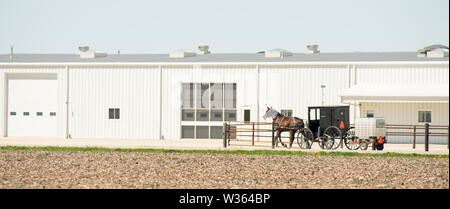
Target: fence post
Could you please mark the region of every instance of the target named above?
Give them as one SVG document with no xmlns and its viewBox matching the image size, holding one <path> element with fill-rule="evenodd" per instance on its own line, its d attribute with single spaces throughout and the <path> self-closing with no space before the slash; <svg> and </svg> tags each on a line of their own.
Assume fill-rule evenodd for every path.
<svg viewBox="0 0 450 209">
<path fill-rule="evenodd" d="M 413 130 L 414 130 L 413 135 L 413 149 L 417 148 L 416 147 L 416 125 L 414 125 Z"/>
<path fill-rule="evenodd" d="M 448 130 L 447 134 L 448 142 L 447 147 L 449 150 L 450 136 L 450 126 L 446 127 L 448 128 L 447 132 Z"/>
<path fill-rule="evenodd" d="M 227 130 L 226 128 L 227 134 L 227 147 L 228 147 L 231 145 L 229 144 L 231 140 L 231 132 L 230 134 L 231 125 L 229 124 L 227 124 Z"/>
<path fill-rule="evenodd" d="M 227 148 L 227 134 L 228 136 L 227 129 L 227 124 L 226 121 L 223 125 L 223 147 L 226 148 Z"/>
<path fill-rule="evenodd" d="M 255 131 L 255 122 L 252 122 L 252 146 L 254 146 L 254 137 L 255 133 L 254 135 Z"/>
<path fill-rule="evenodd" d="M 425 151 L 428 152 L 429 150 L 429 124 L 427 123 L 425 123 Z"/>
<path fill-rule="evenodd" d="M 275 133 L 274 129 L 274 126 L 275 122 L 273 122 L 272 125 L 272 149 L 276 148 L 275 147 L 275 138 L 274 131 Z"/>
</svg>

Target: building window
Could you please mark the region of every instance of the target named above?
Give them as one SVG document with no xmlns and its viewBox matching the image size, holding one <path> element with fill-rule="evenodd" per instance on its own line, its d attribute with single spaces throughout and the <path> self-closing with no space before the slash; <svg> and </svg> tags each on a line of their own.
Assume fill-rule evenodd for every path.
<svg viewBox="0 0 450 209">
<path fill-rule="evenodd" d="M 16 116 L 16 112 L 10 112 L 10 116 Z"/>
<path fill-rule="evenodd" d="M 56 112 L 50 112 L 50 116 L 56 116 Z"/>
<path fill-rule="evenodd" d="M 199 139 L 208 139 L 209 137 L 209 126 L 196 126 L 196 138 Z"/>
<path fill-rule="evenodd" d="M 194 121 L 195 117 L 194 118 L 195 110 L 193 109 L 182 109 L 182 121 Z"/>
<path fill-rule="evenodd" d="M 281 109 L 281 114 L 287 117 L 292 117 L 293 115 L 293 110 L 285 109 Z"/>
<path fill-rule="evenodd" d="M 24 117 L 25 116 L 29 116 L 31 114 L 28 112 L 23 112 Z"/>
<path fill-rule="evenodd" d="M 372 110 L 367 110 L 366 115 L 367 118 L 371 118 L 374 117 L 374 111 Z"/>
<path fill-rule="evenodd" d="M 223 135 L 222 137 L 223 126 L 210 126 L 210 138 L 213 139 L 222 139 Z"/>
<path fill-rule="evenodd" d="M 181 83 L 181 118 L 182 122 L 190 122 L 188 123 L 183 123 L 181 133 L 182 138 L 217 138 L 218 131 L 220 127 L 220 136 L 221 134 L 221 126 L 217 126 L 218 122 L 231 121 L 236 120 L 236 83 Z M 211 126 L 205 125 L 205 122 L 212 122 Z"/>
<path fill-rule="evenodd" d="M 219 110 L 212 109 L 214 110 L 211 110 L 211 121 L 223 121 L 223 110 L 219 109 Z"/>
<path fill-rule="evenodd" d="M 37 116 L 43 116 L 43 112 L 37 112 L 37 114 L 36 112 Z"/>
<path fill-rule="evenodd" d="M 182 132 L 181 137 L 184 138 L 195 138 L 195 130 L 194 132 L 195 127 L 193 126 L 182 126 Z"/>
<path fill-rule="evenodd" d="M 431 123 L 431 111 L 419 111 L 418 114 L 418 122 L 421 123 Z"/>
<path fill-rule="evenodd" d="M 109 119 L 120 119 L 120 108 L 109 108 Z"/>
</svg>

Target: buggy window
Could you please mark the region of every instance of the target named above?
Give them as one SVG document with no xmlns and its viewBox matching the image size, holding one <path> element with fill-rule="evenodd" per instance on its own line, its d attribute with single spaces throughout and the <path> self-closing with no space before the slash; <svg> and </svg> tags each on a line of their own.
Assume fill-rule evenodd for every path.
<svg viewBox="0 0 450 209">
<path fill-rule="evenodd" d="M 318 108 L 313 108 L 315 109 L 310 109 L 309 116 L 310 116 L 310 120 L 320 120 L 320 109 Z"/>
</svg>

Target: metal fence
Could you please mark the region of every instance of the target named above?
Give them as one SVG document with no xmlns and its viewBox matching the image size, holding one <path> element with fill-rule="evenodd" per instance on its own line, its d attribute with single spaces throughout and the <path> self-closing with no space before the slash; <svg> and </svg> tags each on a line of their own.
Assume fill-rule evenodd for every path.
<svg viewBox="0 0 450 209">
<path fill-rule="evenodd" d="M 223 147 L 234 146 L 243 146 L 266 147 L 274 147 L 274 124 L 267 122 L 234 121 L 230 121 L 223 124 Z M 412 147 L 414 150 L 416 147 L 417 136 L 424 136 L 425 151 L 429 151 L 430 137 L 447 137 L 447 148 L 449 148 L 450 137 L 449 136 L 449 125 L 431 125 L 427 123 L 423 124 L 386 124 L 386 136 L 406 136 L 411 137 Z M 288 139 L 290 137 L 282 136 L 283 139 Z M 295 142 L 292 146 L 296 146 Z M 388 142 L 389 144 L 389 137 Z"/>
<path fill-rule="evenodd" d="M 425 143 L 424 141 L 426 147 L 429 145 L 430 137 L 434 137 L 438 136 L 443 137 L 447 137 L 447 148 L 449 148 L 449 125 L 431 125 L 427 123 L 423 124 L 387 124 L 386 127 L 387 130 L 386 135 L 389 136 L 407 136 L 411 137 L 412 146 L 414 150 L 416 147 L 417 136 L 425 136 Z"/>
</svg>

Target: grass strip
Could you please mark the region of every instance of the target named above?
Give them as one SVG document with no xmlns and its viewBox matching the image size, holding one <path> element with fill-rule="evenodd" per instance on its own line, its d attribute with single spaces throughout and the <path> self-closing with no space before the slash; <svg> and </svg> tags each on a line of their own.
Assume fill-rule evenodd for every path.
<svg viewBox="0 0 450 209">
<path fill-rule="evenodd" d="M 289 151 L 271 150 L 188 150 L 168 149 L 134 148 L 136 149 L 113 148 L 85 147 L 32 147 L 10 146 L 0 146 L 0 150 L 30 151 L 84 151 L 107 152 L 137 152 L 160 153 L 185 153 L 189 154 L 193 153 L 208 154 L 235 154 L 258 155 L 301 155 L 324 156 L 365 156 L 370 157 L 374 156 L 381 157 L 415 157 L 438 158 L 449 158 L 449 155 L 420 154 L 412 153 L 397 153 L 393 152 L 381 153 L 370 153 L 348 152 L 323 152 L 325 151 L 317 152 Z"/>
</svg>

